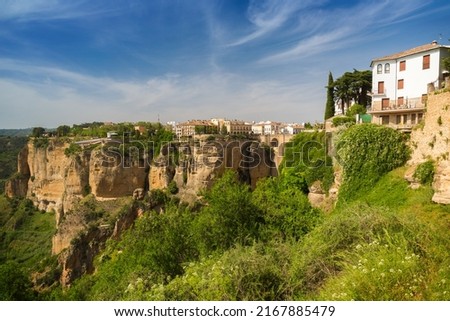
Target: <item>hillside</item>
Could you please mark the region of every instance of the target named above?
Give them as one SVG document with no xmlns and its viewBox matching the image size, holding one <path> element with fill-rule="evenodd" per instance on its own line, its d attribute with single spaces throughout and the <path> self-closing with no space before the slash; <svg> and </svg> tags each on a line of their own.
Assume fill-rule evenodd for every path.
<svg viewBox="0 0 450 321">
<path fill-rule="evenodd" d="M 392 129 L 371 124 L 361 124 L 337 131 L 331 145 L 323 132 L 301 133 L 286 147 L 285 156 L 276 176 L 261 168 L 249 175 L 255 167 L 230 166 L 217 171 L 200 168 L 196 162 L 200 157 L 217 160 L 220 155 L 231 155 L 231 160 L 242 162 L 232 153 L 202 148 L 199 155 L 197 150 L 171 146 L 178 157 L 172 168 L 161 166 L 169 149 L 164 147 L 144 175 L 161 179 L 160 188 L 143 189 L 131 195 L 131 189 L 119 197 L 103 199 L 93 184 L 84 192 L 73 176 L 82 177 L 85 168 L 92 177 L 110 176 L 111 168 L 92 172 L 87 165 L 94 149 L 82 150 L 70 148 L 71 144 L 38 146 L 30 145 L 27 157 L 31 176 L 27 192 L 31 198 L 67 197 L 70 191 L 78 191 L 72 207 L 63 206 L 61 212 L 43 213 L 57 209 L 45 201 L 39 212 L 27 200 L 1 198 L 0 203 L 2 226 L 0 270 L 21 272 L 9 278 L 0 273 L 0 285 L 5 299 L 24 299 L 19 294 L 26 288 L 27 297 L 48 300 L 444 300 L 450 300 L 450 245 L 448 238 L 450 207 L 432 201 L 439 174 L 434 168 L 442 158 L 427 162 L 426 155 L 415 165 L 414 140 Z M 249 145 L 247 156 L 265 155 L 270 150 Z M 40 247 L 27 256 L 26 234 Z M 195 201 L 182 201 L 187 189 L 196 197 Z M 208 184 L 190 181 L 197 178 L 209 177 Z M 334 163 L 326 152 L 332 147 Z M 193 193 L 193 186 L 207 186 Z M 57 232 L 49 223 L 57 222 Z M 52 183 L 63 189 L 48 188 Z M 425 121 L 423 133 L 428 129 Z M 29 234 L 34 230 L 42 233 Z"/>
</svg>

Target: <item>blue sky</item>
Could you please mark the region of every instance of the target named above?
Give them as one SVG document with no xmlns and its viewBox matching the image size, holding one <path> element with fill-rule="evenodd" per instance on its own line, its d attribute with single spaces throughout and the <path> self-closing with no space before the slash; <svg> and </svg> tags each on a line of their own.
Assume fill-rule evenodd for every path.
<svg viewBox="0 0 450 321">
<path fill-rule="evenodd" d="M 374 1 L 278 0 L 99 0 L 0 0 L 0 128 L 48 127 L 92 121 L 156 121 L 159 115 L 162 122 L 217 117 L 250 120 L 274 120 L 290 122 L 312 122 L 322 120 L 326 96 L 325 88 L 329 70 L 337 78 L 346 71 L 369 69 L 370 59 L 404 50 L 436 40 L 443 44 L 450 44 L 450 3 L 446 0 L 378 0 Z"/>
</svg>

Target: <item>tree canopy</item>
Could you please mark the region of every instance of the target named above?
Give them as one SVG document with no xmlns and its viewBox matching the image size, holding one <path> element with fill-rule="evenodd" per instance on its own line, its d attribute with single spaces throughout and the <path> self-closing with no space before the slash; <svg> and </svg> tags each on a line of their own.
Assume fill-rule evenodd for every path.
<svg viewBox="0 0 450 321">
<path fill-rule="evenodd" d="M 325 112 L 324 118 L 325 120 L 330 118 L 334 116 L 335 112 L 334 90 L 334 82 L 333 77 L 331 72 L 329 72 L 327 90 L 327 98 Z"/>
<path fill-rule="evenodd" d="M 372 72 L 369 70 L 361 71 L 354 69 L 354 72 L 346 72 L 340 77 L 334 81 L 334 97 L 335 101 L 339 102 L 341 107 L 342 113 L 346 113 L 344 109 L 350 107 L 352 101 L 363 106 L 369 106 L 371 102 L 370 96 L 368 94 L 372 89 Z"/>
</svg>

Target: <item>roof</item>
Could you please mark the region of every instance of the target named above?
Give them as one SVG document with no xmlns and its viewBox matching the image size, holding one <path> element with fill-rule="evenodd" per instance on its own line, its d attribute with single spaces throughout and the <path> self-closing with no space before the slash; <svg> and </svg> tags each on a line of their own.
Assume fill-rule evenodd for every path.
<svg viewBox="0 0 450 321">
<path fill-rule="evenodd" d="M 385 56 L 378 58 L 372 60 L 371 65 L 372 66 L 374 62 L 379 61 L 391 60 L 395 60 L 404 57 L 409 56 L 414 54 L 428 51 L 440 48 L 450 48 L 450 47 L 438 44 L 435 40 L 431 43 L 423 45 L 413 48 L 397 53 Z"/>
</svg>

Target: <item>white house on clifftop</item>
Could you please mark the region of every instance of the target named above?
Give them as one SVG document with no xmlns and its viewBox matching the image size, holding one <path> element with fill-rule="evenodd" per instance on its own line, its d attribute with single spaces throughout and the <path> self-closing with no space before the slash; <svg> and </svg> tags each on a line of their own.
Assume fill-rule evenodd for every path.
<svg viewBox="0 0 450 321">
<path fill-rule="evenodd" d="M 412 127 L 422 119 L 425 110 L 428 93 L 437 89 L 441 88 L 445 77 L 450 72 L 443 69 L 442 58 L 450 56 L 450 46 L 439 45 L 435 40 L 431 44 L 427 44 L 394 54 L 375 59 L 371 62 L 372 72 L 372 104 L 369 114 L 372 114 L 372 123 L 387 125 L 401 130 L 410 131 Z"/>
</svg>

